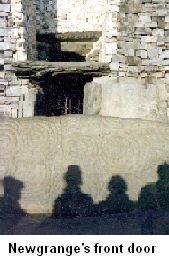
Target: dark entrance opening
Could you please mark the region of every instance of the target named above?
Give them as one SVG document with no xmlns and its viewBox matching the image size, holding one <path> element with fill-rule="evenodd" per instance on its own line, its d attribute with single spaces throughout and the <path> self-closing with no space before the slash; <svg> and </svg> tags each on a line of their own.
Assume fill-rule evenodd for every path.
<svg viewBox="0 0 169 264">
<path fill-rule="evenodd" d="M 35 110 L 35 115 L 56 116 L 71 114 L 83 114 L 84 87 L 87 82 L 91 82 L 94 78 L 90 75 L 84 75 L 81 73 L 63 73 L 55 76 L 47 75 L 43 78 L 43 82 L 41 85 L 42 88 L 37 95 Z"/>
</svg>

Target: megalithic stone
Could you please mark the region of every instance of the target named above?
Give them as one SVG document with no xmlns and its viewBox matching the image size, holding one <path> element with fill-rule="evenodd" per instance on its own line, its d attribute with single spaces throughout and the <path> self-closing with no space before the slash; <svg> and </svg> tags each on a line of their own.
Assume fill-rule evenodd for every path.
<svg viewBox="0 0 169 264">
<path fill-rule="evenodd" d="M 126 192 L 129 196 L 130 200 L 137 200 L 140 192 L 141 188 L 150 183 L 155 183 L 158 179 L 158 166 L 163 164 L 169 161 L 169 124 L 162 122 L 145 121 L 136 119 L 121 119 L 108 117 L 92 116 L 77 116 L 57 117 L 48 118 L 43 117 L 16 119 L 11 119 L 5 118 L 0 120 L 0 181 L 3 181 L 4 177 L 12 177 L 17 181 L 23 183 L 19 201 L 21 208 L 25 210 L 29 213 L 51 213 L 53 208 L 54 200 L 64 193 L 65 188 L 67 187 L 64 176 L 70 166 L 74 165 L 81 169 L 81 183 L 80 188 L 82 192 L 91 196 L 96 204 L 105 199 L 109 194 L 108 186 L 113 176 L 120 176 L 126 184 Z"/>
</svg>

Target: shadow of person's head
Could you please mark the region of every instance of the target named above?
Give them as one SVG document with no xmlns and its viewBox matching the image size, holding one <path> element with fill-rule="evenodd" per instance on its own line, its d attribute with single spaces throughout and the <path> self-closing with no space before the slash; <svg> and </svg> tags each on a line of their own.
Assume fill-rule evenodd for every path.
<svg viewBox="0 0 169 264">
<path fill-rule="evenodd" d="M 24 185 L 22 181 L 18 180 L 11 176 L 5 176 L 3 180 L 3 181 L 0 182 L 1 186 L 1 190 L 3 187 L 3 195 L 1 194 L 0 210 L 3 215 L 8 214 L 14 215 L 16 216 L 17 214 L 17 220 L 18 218 L 18 217 L 26 215 L 26 213 L 20 206 L 20 201 L 22 190 L 24 187 Z"/>
<path fill-rule="evenodd" d="M 127 190 L 127 186 L 125 182 L 122 177 L 118 175 L 114 175 L 114 177 L 113 175 L 108 185 L 108 189 L 110 193 L 110 194 L 114 195 L 115 194 L 124 194 Z"/>
<path fill-rule="evenodd" d="M 65 217 L 88 216 L 92 214 L 93 205 L 93 201 L 90 195 L 83 193 L 80 188 L 83 183 L 82 178 L 82 173 L 79 165 L 69 165 L 67 170 L 65 174 L 64 175 L 64 180 L 66 184 L 64 191 L 60 196 L 55 199 L 53 208 L 52 217 L 58 218 L 59 217 Z"/>
<path fill-rule="evenodd" d="M 82 184 L 82 175 L 80 167 L 77 165 L 70 165 L 69 164 L 68 169 L 64 176 L 64 179 L 67 184 L 68 187 L 71 188 L 77 188 L 81 186 Z"/>
<path fill-rule="evenodd" d="M 157 169 L 158 179 L 157 184 L 156 182 L 157 191 L 160 192 L 167 192 L 165 191 L 169 192 L 169 165 L 166 163 L 162 164 L 164 165 L 159 165 Z"/>
<path fill-rule="evenodd" d="M 159 180 L 165 181 L 164 180 L 169 182 L 169 165 L 165 162 L 163 165 L 159 165 L 157 169 L 157 173 L 159 178 Z"/>
<path fill-rule="evenodd" d="M 3 186 L 4 184 L 4 198 L 10 200 L 15 201 L 13 202 L 19 201 L 19 200 L 21 196 L 21 192 L 24 187 L 24 185 L 22 181 L 17 180 L 14 178 L 10 176 L 6 176 L 4 179 Z"/>
</svg>

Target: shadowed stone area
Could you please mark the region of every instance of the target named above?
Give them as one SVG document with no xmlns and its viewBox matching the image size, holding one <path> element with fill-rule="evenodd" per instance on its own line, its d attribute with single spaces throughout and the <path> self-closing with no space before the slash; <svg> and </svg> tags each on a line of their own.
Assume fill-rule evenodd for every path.
<svg viewBox="0 0 169 264">
<path fill-rule="evenodd" d="M 84 217 L 68 218 L 56 219 L 48 217 L 48 215 L 34 215 L 22 216 L 18 221 L 17 216 L 11 215 L 7 215 L 4 217 L 0 216 L 0 234 L 3 235 L 57 235 L 169 235 L 169 207 L 157 211 L 157 210 L 138 211 L 130 213 L 123 213 L 108 215 L 97 217 Z"/>
</svg>

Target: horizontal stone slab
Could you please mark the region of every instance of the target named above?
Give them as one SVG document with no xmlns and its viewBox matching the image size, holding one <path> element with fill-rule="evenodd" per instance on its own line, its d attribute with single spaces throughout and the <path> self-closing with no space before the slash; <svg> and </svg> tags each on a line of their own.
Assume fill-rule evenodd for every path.
<svg viewBox="0 0 169 264">
<path fill-rule="evenodd" d="M 68 42 L 66 41 L 96 41 L 102 36 L 102 32 L 100 31 L 86 31 L 82 32 L 73 32 L 59 33 L 51 34 L 53 33 L 45 34 L 37 34 L 37 41 L 40 42 L 50 42 L 57 41 L 57 40 L 62 42 L 64 41 Z"/>
<path fill-rule="evenodd" d="M 19 77 L 38 77 L 46 75 L 47 73 L 51 73 L 52 77 L 58 74 L 67 73 L 81 73 L 95 76 L 99 76 L 106 75 L 110 72 L 109 67 L 109 65 L 104 63 L 90 62 L 56 62 L 36 61 L 27 61 L 25 62 L 21 62 L 13 63 L 13 69 Z"/>
<path fill-rule="evenodd" d="M 5 13 L 10 12 L 11 8 L 10 4 L 0 4 L 0 12 L 7 12 Z"/>
</svg>

